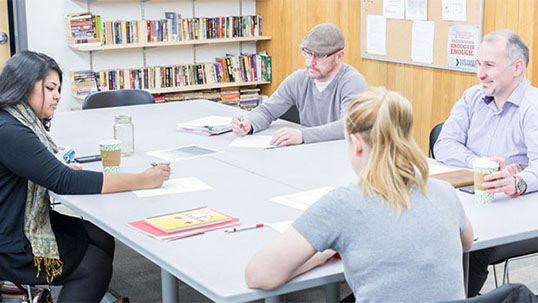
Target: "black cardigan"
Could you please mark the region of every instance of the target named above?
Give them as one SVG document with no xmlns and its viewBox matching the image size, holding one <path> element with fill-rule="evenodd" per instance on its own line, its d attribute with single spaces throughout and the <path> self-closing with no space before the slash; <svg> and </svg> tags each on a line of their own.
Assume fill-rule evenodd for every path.
<svg viewBox="0 0 538 303">
<path fill-rule="evenodd" d="M 0 249 L 0 253 L 14 253 L 23 252 L 26 244 L 23 227 L 24 221 L 24 213 L 28 180 L 43 186 L 56 193 L 63 194 L 95 194 L 101 192 L 103 180 L 103 173 L 97 172 L 71 169 L 58 160 L 39 140 L 35 133 L 4 110 L 0 110 Z"/>
</svg>

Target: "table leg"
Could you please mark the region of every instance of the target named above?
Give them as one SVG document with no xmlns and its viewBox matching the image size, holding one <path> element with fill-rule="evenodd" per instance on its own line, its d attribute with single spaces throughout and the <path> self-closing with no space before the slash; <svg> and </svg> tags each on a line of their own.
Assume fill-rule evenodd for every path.
<svg viewBox="0 0 538 303">
<path fill-rule="evenodd" d="M 333 302 L 338 303 L 340 300 L 340 286 L 338 282 L 328 284 L 324 286 L 324 287 L 326 302 Z"/>
<path fill-rule="evenodd" d="M 283 302 L 283 297 L 282 295 L 278 295 L 278 296 L 269 297 L 265 298 L 265 303 L 279 303 Z"/>
<path fill-rule="evenodd" d="M 179 302 L 178 293 L 178 282 L 177 278 L 165 270 L 161 268 L 162 302 L 170 303 L 174 303 Z"/>
<path fill-rule="evenodd" d="M 469 270 L 469 260 L 470 254 L 469 252 L 465 252 L 463 255 L 463 263 L 464 281 L 464 286 L 465 296 L 468 297 L 468 288 Z"/>
</svg>

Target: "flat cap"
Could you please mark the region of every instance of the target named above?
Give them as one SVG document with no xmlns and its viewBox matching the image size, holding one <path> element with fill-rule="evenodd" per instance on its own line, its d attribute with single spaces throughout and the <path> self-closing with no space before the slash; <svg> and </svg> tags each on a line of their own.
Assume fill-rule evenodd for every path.
<svg viewBox="0 0 538 303">
<path fill-rule="evenodd" d="M 331 54 L 344 48 L 344 36 L 342 32 L 338 27 L 333 24 L 327 23 L 322 23 L 324 24 L 319 24 L 312 28 L 307 34 L 300 45 L 300 47 L 319 54 Z"/>
</svg>

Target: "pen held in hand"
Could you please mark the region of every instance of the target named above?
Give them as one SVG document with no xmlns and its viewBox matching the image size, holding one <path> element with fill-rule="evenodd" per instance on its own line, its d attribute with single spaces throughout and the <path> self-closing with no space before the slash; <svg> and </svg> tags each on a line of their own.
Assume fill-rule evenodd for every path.
<svg viewBox="0 0 538 303">
<path fill-rule="evenodd" d="M 149 164 L 153 167 L 155 167 L 159 165 L 159 164 L 153 161 Z M 172 174 L 171 170 L 170 172 L 170 176 Z"/>
<path fill-rule="evenodd" d="M 226 233 L 230 233 L 242 231 L 259 228 L 264 227 L 264 224 L 257 224 L 255 225 L 247 226 L 234 228 L 225 230 L 224 232 Z"/>
</svg>

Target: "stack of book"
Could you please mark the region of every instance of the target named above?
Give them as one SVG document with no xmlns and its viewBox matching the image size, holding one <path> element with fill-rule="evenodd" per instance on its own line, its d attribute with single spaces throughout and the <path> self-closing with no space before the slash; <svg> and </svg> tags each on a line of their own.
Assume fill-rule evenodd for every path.
<svg viewBox="0 0 538 303">
<path fill-rule="evenodd" d="M 222 88 L 220 94 L 220 99 L 219 103 L 228 105 L 237 106 L 239 105 L 239 101 L 240 95 L 239 90 L 236 88 Z"/>
<path fill-rule="evenodd" d="M 259 105 L 260 101 L 260 90 L 261 89 L 253 87 L 255 88 L 240 88 L 239 91 L 240 94 L 239 99 L 239 107 L 246 110 L 250 110 L 254 108 Z"/>
<path fill-rule="evenodd" d="M 271 72 L 271 57 L 263 52 L 258 54 L 236 55 L 229 55 L 224 58 L 217 58 L 217 63 L 210 63 L 190 64 L 167 66 L 158 66 L 128 69 L 112 69 L 95 72 L 94 76 L 99 91 L 122 89 L 144 89 L 148 90 L 153 89 L 178 87 L 230 82 L 238 82 L 271 81 L 272 77 Z M 74 74 L 87 73 L 90 71 L 74 72 Z"/>
<path fill-rule="evenodd" d="M 71 44 L 75 46 L 90 46 L 101 45 L 101 17 L 90 13 L 79 13 L 77 14 L 68 14 L 66 17 L 66 22 L 68 41 Z"/>
<path fill-rule="evenodd" d="M 236 225 L 240 223 L 239 219 L 217 212 L 212 209 L 205 207 L 195 209 L 157 216 L 153 217 L 149 217 L 145 219 L 127 223 L 132 227 L 154 238 L 164 240 L 174 240 L 201 234 L 210 231 Z"/>
<path fill-rule="evenodd" d="M 77 72 L 73 72 L 71 77 L 72 81 L 72 88 L 73 94 L 80 97 L 84 97 L 90 94 L 98 91 L 97 83 L 96 80 L 95 75 L 93 71 L 81 71 Z"/>
<path fill-rule="evenodd" d="M 232 131 L 231 123 L 232 117 L 226 116 L 209 116 L 187 122 L 177 124 L 177 130 L 187 132 L 199 133 L 212 136 L 213 135 L 217 135 L 225 133 Z"/>
<path fill-rule="evenodd" d="M 209 17 L 181 18 L 181 14 L 173 12 L 165 12 L 165 18 L 154 20 L 125 20 L 101 21 L 101 16 L 86 13 L 69 14 L 66 18 L 68 37 L 76 47 L 99 45 L 111 45 L 154 42 L 168 42 L 190 40 L 198 40 L 243 37 L 254 37 L 262 35 L 262 17 L 257 15 L 243 16 Z"/>
</svg>

